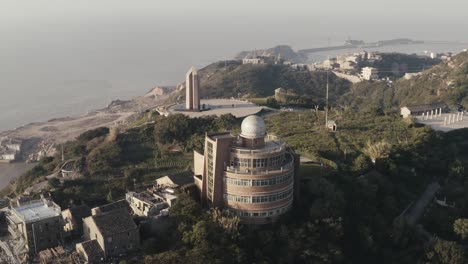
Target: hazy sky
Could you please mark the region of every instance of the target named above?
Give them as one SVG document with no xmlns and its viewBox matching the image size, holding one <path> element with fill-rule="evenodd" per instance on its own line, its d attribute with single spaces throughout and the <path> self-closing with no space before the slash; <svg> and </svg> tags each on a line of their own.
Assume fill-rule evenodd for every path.
<svg viewBox="0 0 468 264">
<path fill-rule="evenodd" d="M 372 41 L 406 37 L 421 40 L 443 40 L 468 42 L 468 0 L 330 0 L 324 1 L 306 0 L 147 0 L 0 0 L 0 131 L 24 123 L 72 114 L 83 113 L 90 109 L 104 106 L 112 99 L 128 98 L 142 94 L 156 85 L 176 84 L 182 81 L 189 66 L 202 67 L 219 60 L 232 59 L 239 51 L 268 48 L 281 44 L 289 45 L 296 49 L 325 46 L 329 42 L 340 45 L 348 38 Z M 422 46 L 419 50 L 433 50 L 433 47 Z M 443 47 L 439 47 L 440 51 L 448 51 Z"/>
<path fill-rule="evenodd" d="M 247 17 L 261 19 L 268 19 L 275 15 L 279 19 L 290 19 L 295 16 L 324 19 L 333 16 L 340 16 L 344 21 L 354 16 L 385 19 L 394 19 L 396 15 L 403 19 L 414 20 L 440 19 L 456 21 L 466 21 L 466 11 L 468 7 L 466 1 L 460 0 L 347 0 L 324 1 L 304 0 L 219 0 L 152 0 L 148 1 L 136 0 L 43 0 L 39 1 L 35 0 L 26 1 L 22 0 L 1 0 L 1 20 L 10 22 L 41 19 L 54 20 L 85 19 L 105 19 L 111 17 L 127 18 L 148 17 L 165 18 L 183 14 L 190 18 L 223 17 L 238 18 Z"/>
<path fill-rule="evenodd" d="M 397 35 L 422 38 L 443 39 L 449 38 L 464 41 L 468 40 L 468 1 L 462 0 L 342 0 L 326 1 L 302 0 L 184 0 L 153 0 L 149 1 L 137 0 L 29 0 L 0 0 L 0 28 L 6 29 L 31 28 L 52 24 L 62 24 L 70 28 L 94 25 L 126 23 L 160 23 L 158 30 L 163 31 L 186 32 L 189 28 L 216 33 L 236 33 L 258 29 L 260 36 L 264 30 L 278 30 L 278 35 L 287 34 L 287 29 L 293 26 L 300 30 L 336 38 L 369 36 L 378 38 L 386 32 L 390 38 Z"/>
</svg>

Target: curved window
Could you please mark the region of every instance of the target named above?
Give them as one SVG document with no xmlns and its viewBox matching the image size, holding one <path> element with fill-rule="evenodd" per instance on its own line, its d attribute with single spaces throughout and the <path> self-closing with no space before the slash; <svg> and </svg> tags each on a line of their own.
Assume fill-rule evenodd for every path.
<svg viewBox="0 0 468 264">
<path fill-rule="evenodd" d="M 242 196 L 230 194 L 224 194 L 224 199 L 228 201 L 231 201 L 243 203 L 270 203 L 286 199 L 291 197 L 293 192 L 292 188 L 285 191 L 280 192 L 271 194 L 272 195 L 256 196 Z"/>
<path fill-rule="evenodd" d="M 248 179 L 238 179 L 226 177 L 225 181 L 228 185 L 245 186 L 252 186 L 256 187 L 267 186 L 275 185 L 290 181 L 290 180 L 293 176 L 294 172 L 290 171 L 289 173 L 277 177 L 266 179 L 254 179 L 256 180 Z"/>
<path fill-rule="evenodd" d="M 277 215 L 282 214 L 289 210 L 292 206 L 292 204 L 289 204 L 289 205 L 279 208 L 273 210 L 265 211 L 254 211 L 256 212 L 250 211 L 243 211 L 233 210 L 231 209 L 229 210 L 233 215 L 241 217 L 271 217 Z"/>
</svg>

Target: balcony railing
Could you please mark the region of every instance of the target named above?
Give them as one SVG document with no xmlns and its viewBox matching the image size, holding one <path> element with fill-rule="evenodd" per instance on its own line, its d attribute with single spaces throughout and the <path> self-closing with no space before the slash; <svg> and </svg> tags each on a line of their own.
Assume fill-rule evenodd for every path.
<svg viewBox="0 0 468 264">
<path fill-rule="evenodd" d="M 226 172 L 231 173 L 243 175 L 264 175 L 275 174 L 292 170 L 294 167 L 294 163 L 295 162 L 291 161 L 280 167 L 272 169 L 261 168 L 257 168 L 251 169 L 241 168 L 237 166 L 230 166 L 226 167 Z"/>
<path fill-rule="evenodd" d="M 281 142 L 278 142 L 278 145 L 273 147 L 264 148 L 258 149 L 247 149 L 243 148 L 235 147 L 231 149 L 231 153 L 249 155 L 268 154 L 281 152 L 285 150 L 286 148 L 285 143 Z"/>
</svg>

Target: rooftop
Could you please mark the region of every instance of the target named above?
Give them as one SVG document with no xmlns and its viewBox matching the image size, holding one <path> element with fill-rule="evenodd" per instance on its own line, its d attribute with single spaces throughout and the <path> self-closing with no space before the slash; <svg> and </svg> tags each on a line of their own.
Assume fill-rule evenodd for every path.
<svg viewBox="0 0 468 264">
<path fill-rule="evenodd" d="M 261 148 L 256 148 L 254 149 L 242 147 L 242 143 L 238 141 L 237 145 L 232 146 L 231 152 L 241 154 L 263 154 L 278 152 L 284 151 L 286 148 L 286 144 L 273 135 L 267 135 L 265 138 L 265 143 L 263 147 Z"/>
<path fill-rule="evenodd" d="M 110 212 L 111 211 L 115 210 L 124 209 L 128 211 L 126 212 L 132 212 L 132 210 L 130 207 L 128 203 L 125 199 L 123 199 L 112 203 L 100 206 L 92 209 L 93 212 L 102 213 Z"/>
<path fill-rule="evenodd" d="M 135 198 L 139 200 L 150 204 L 154 204 L 161 203 L 162 201 L 153 195 L 150 194 L 146 192 L 137 193 L 133 192 L 128 192 L 127 195 L 128 195 Z"/>
<path fill-rule="evenodd" d="M 91 216 L 93 219 L 97 227 L 101 233 L 104 237 L 108 237 L 117 234 L 130 231 L 137 230 L 138 228 L 130 215 L 123 208 L 100 214 Z"/>
<path fill-rule="evenodd" d="M 94 240 L 89 240 L 81 243 L 82 246 L 85 253 L 88 257 L 90 260 L 94 260 L 103 259 L 104 257 L 104 253 L 101 248 L 99 244 L 96 239 L 92 239 Z"/>
<path fill-rule="evenodd" d="M 266 134 L 266 129 L 264 121 L 261 117 L 254 115 L 250 115 L 244 119 L 241 125 L 241 131 L 242 131 L 240 136 L 246 138 L 257 138 L 264 137 Z"/>
<path fill-rule="evenodd" d="M 173 187 L 182 187 L 186 185 L 192 184 L 194 183 L 193 176 L 192 172 L 182 172 L 184 173 L 180 173 L 169 175 L 156 179 L 156 184 L 164 186 Z"/>
<path fill-rule="evenodd" d="M 410 111 L 415 112 L 419 112 L 431 110 L 439 108 L 445 108 L 448 106 L 444 103 L 431 103 L 433 104 L 416 105 L 410 106 L 406 106 Z"/>
<path fill-rule="evenodd" d="M 27 223 L 31 222 L 35 222 L 40 220 L 58 216 L 61 214 L 61 210 L 59 206 L 49 200 L 35 200 L 24 205 L 12 208 L 12 211 L 14 211 L 18 217 Z"/>
</svg>

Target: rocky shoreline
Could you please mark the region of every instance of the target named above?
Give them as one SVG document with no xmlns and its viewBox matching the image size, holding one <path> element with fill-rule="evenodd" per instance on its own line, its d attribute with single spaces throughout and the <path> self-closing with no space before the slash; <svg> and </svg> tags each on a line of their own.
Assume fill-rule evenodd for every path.
<svg viewBox="0 0 468 264">
<path fill-rule="evenodd" d="M 72 140 L 85 131 L 104 126 L 110 127 L 115 126 L 124 126 L 129 124 L 142 112 L 151 110 L 163 104 L 166 99 L 175 91 L 175 87 L 155 87 L 144 95 L 127 101 L 119 100 L 112 101 L 106 108 L 97 110 L 90 111 L 87 113 L 73 117 L 54 118 L 44 122 L 36 122 L 28 124 L 12 130 L 0 132 L 0 139 L 4 138 L 17 139 L 23 142 L 22 155 L 24 160 L 10 163 L 0 163 L 0 190 L 4 189 L 14 180 L 34 166 L 34 163 L 26 163 L 25 160 L 32 155 L 53 155 L 57 150 L 57 145 Z"/>
</svg>

